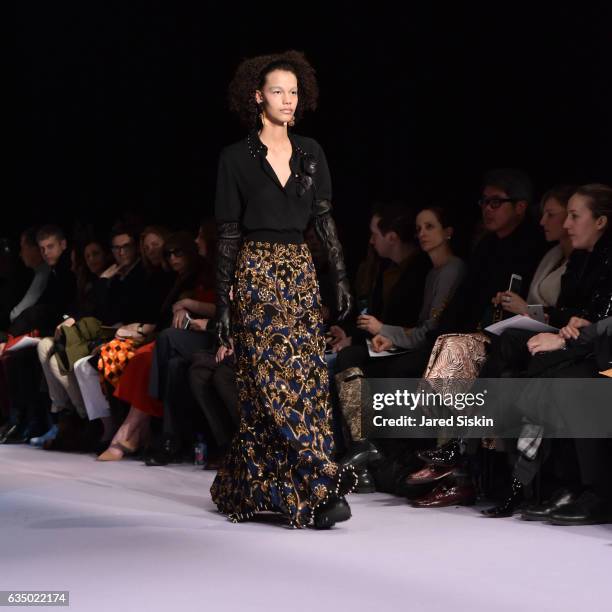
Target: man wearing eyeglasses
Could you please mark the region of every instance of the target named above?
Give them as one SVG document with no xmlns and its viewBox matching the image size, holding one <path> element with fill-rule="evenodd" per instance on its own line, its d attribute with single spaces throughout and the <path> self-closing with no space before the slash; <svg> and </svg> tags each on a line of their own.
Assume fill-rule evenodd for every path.
<svg viewBox="0 0 612 612">
<path fill-rule="evenodd" d="M 498 291 L 507 291 L 512 273 L 523 277 L 519 293 L 526 295 L 533 275 L 546 249 L 546 244 L 541 231 L 528 214 L 529 205 L 533 199 L 533 186 L 527 174 L 521 170 L 512 168 L 490 170 L 484 177 L 482 190 L 478 204 L 481 210 L 483 227 L 486 232 L 474 250 L 468 266 L 468 275 L 442 316 L 437 334 L 456 332 L 471 332 L 487 326 L 492 322 L 493 312 L 491 301 Z"/>
<path fill-rule="evenodd" d="M 94 288 L 97 316 L 100 320 L 111 324 L 148 320 L 147 315 L 154 320 L 158 312 L 149 313 L 147 301 L 148 293 L 146 283 L 146 274 L 139 257 L 138 240 L 138 234 L 130 228 L 125 226 L 116 226 L 112 232 L 111 237 L 111 250 L 115 261 L 108 269 L 103 272 Z"/>
</svg>

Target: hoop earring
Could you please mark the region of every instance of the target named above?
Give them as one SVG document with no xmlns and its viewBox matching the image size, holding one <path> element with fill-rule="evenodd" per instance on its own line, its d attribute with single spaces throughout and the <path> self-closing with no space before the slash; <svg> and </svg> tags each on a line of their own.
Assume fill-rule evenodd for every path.
<svg viewBox="0 0 612 612">
<path fill-rule="evenodd" d="M 290 127 L 293 127 L 295 124 L 295 114 L 288 123 L 289 128 Z"/>
</svg>

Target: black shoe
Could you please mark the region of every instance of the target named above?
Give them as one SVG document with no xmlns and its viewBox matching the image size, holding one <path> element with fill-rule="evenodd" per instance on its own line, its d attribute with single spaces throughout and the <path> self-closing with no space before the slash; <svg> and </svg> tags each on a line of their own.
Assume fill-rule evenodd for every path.
<svg viewBox="0 0 612 612">
<path fill-rule="evenodd" d="M 154 450 L 147 458 L 145 462 L 146 466 L 164 466 L 173 463 L 182 463 L 182 455 L 180 446 L 171 438 L 165 438 L 161 448 Z"/>
<path fill-rule="evenodd" d="M 3 434 L 0 438 L 0 444 L 4 444 L 8 442 L 9 438 L 13 438 L 19 434 L 19 428 L 17 425 L 13 425 L 6 429 Z"/>
<path fill-rule="evenodd" d="M 353 442 L 341 460 L 341 465 L 351 465 L 356 469 L 366 468 L 369 465 L 373 464 L 382 459 L 382 455 L 380 452 L 372 442 L 366 439 L 361 439 Z"/>
<path fill-rule="evenodd" d="M 518 509 L 524 498 L 523 487 L 522 483 L 515 478 L 513 478 L 510 494 L 508 496 L 500 505 L 481 511 L 483 515 L 489 518 L 499 518 L 512 516 Z"/>
<path fill-rule="evenodd" d="M 456 465 L 462 458 L 460 441 L 456 439 L 452 439 L 441 447 L 417 452 L 416 454 L 421 460 L 430 465 L 434 465 L 444 467 L 450 467 Z"/>
<path fill-rule="evenodd" d="M 544 521 L 549 519 L 551 514 L 564 506 L 575 502 L 579 496 L 573 491 L 565 487 L 554 492 L 550 498 L 541 504 L 530 506 L 526 508 L 522 511 L 521 518 L 528 521 Z"/>
<path fill-rule="evenodd" d="M 28 428 L 22 429 L 17 426 L 12 426 L 0 442 L 0 443 L 5 444 L 24 444 L 28 443 L 30 438 L 40 434 L 37 433 L 31 436 L 31 430 Z"/>
<path fill-rule="evenodd" d="M 612 517 L 609 506 L 597 495 L 591 491 L 584 491 L 577 500 L 572 503 L 564 505 L 550 514 L 549 521 L 553 525 L 576 526 L 609 523 Z"/>
<path fill-rule="evenodd" d="M 354 490 L 354 493 L 361 494 L 365 494 L 372 493 L 376 491 L 376 487 L 372 476 L 370 472 L 366 469 L 361 470 L 357 473 L 358 479 L 357 485 Z"/>
<path fill-rule="evenodd" d="M 345 521 L 352 517 L 350 507 L 344 497 L 339 497 L 332 495 L 324 502 L 315 508 L 313 525 L 315 529 L 330 529 L 335 523 Z"/>
</svg>

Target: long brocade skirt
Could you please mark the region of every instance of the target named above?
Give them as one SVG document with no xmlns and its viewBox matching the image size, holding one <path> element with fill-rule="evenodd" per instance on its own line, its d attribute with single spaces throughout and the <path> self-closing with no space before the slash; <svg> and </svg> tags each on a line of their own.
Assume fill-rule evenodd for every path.
<svg viewBox="0 0 612 612">
<path fill-rule="evenodd" d="M 286 244 L 246 241 L 237 258 L 232 322 L 237 364 L 237 379 L 241 418 L 239 430 L 211 488 L 212 498 L 219 510 L 235 521 L 247 519 L 258 511 L 274 511 L 284 513 L 294 527 L 304 527 L 311 521 L 313 509 L 331 493 L 344 490 L 347 480 L 355 478 L 352 470 L 341 469 L 331 458 L 333 447 L 331 411 L 328 399 L 328 374 L 325 362 L 320 299 L 316 274 L 308 248 L 303 244 Z"/>
</svg>

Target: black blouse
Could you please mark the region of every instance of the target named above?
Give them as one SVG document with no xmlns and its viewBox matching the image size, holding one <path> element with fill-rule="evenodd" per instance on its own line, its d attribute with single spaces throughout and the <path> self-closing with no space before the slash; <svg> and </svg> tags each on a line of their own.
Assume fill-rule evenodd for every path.
<svg viewBox="0 0 612 612">
<path fill-rule="evenodd" d="M 261 142 L 256 132 L 251 132 L 248 137 L 223 149 L 220 156 L 215 207 L 215 215 L 218 223 L 239 222 L 246 237 L 260 235 L 263 231 L 287 234 L 303 232 L 312 218 L 314 200 L 331 200 L 331 180 L 324 152 L 320 145 L 313 139 L 293 134 L 288 134 L 293 149 L 289 164 L 291 173 L 287 182 L 283 187 L 266 157 L 268 148 Z"/>
</svg>

